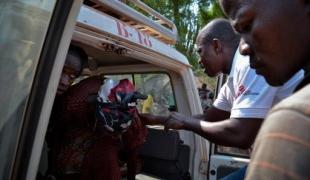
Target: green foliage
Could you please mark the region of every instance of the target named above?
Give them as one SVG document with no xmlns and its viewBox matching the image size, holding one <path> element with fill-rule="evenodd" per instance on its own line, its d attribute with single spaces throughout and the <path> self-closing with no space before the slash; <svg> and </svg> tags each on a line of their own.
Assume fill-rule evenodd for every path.
<svg viewBox="0 0 310 180">
<path fill-rule="evenodd" d="M 174 22 L 177 27 L 179 36 L 179 40 L 175 46 L 177 50 L 184 54 L 187 58 L 192 66 L 196 74 L 203 79 L 209 79 L 198 66 L 198 60 L 199 58 L 195 50 L 195 44 L 196 38 L 200 29 L 211 20 L 218 17 L 224 17 L 218 2 L 217 0 L 143 0 L 144 3 L 148 5 Z M 211 82 L 215 84 L 215 80 L 206 80 Z"/>
<path fill-rule="evenodd" d="M 199 13 L 200 23 L 203 25 L 207 24 L 210 21 L 215 18 L 224 17 L 224 15 L 221 9 L 218 1 L 216 0 L 210 0 L 208 1 L 201 1 L 199 5 L 202 8 L 198 9 L 201 11 Z"/>
<path fill-rule="evenodd" d="M 197 36 L 200 29 L 211 20 L 217 17 L 222 17 L 224 16 L 220 8 L 218 1 L 214 0 L 144 0 L 143 2 L 173 21 L 176 25 L 178 30 L 179 36 L 179 42 L 175 45 L 176 49 L 183 53 L 189 60 L 195 71 L 198 67 L 198 57 L 195 53 L 195 41 Z"/>
</svg>

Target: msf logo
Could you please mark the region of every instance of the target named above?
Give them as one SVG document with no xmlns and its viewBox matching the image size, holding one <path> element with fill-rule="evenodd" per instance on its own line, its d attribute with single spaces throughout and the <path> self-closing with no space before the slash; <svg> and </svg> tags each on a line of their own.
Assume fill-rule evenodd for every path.
<svg viewBox="0 0 310 180">
<path fill-rule="evenodd" d="M 240 85 L 239 87 L 235 98 L 238 98 L 241 94 L 245 92 L 246 88 L 244 85 Z"/>
</svg>

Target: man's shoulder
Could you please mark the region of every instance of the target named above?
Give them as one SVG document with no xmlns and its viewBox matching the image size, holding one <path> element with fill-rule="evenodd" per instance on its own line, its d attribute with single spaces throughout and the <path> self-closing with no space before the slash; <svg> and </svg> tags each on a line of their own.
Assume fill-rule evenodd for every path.
<svg viewBox="0 0 310 180">
<path fill-rule="evenodd" d="M 234 60 L 234 68 L 237 69 L 250 69 L 249 56 L 245 56 L 240 54 L 238 50 L 237 50 L 234 57 L 233 62 Z"/>
<path fill-rule="evenodd" d="M 308 116 L 310 116 L 310 100 L 309 102 L 310 96 L 310 84 L 301 89 L 291 96 L 285 99 L 275 106 L 270 112 L 271 113 L 281 110 L 288 110 L 300 112 L 307 115 Z"/>
<path fill-rule="evenodd" d="M 299 85 L 302 80 L 303 82 L 304 76 L 304 72 L 305 71 L 301 70 L 299 71 L 292 77 L 282 86 L 281 85 L 281 89 L 285 89 L 293 87 L 291 88 L 295 89 L 297 85 L 298 86 L 299 86 L 298 83 Z"/>
<path fill-rule="evenodd" d="M 250 67 L 249 58 L 248 56 L 244 56 L 240 54 L 238 55 L 236 55 L 234 61 L 233 72 L 229 75 L 231 76 L 239 82 L 242 81 L 247 81 L 250 79 L 255 79 L 260 77 L 256 74 L 255 70 Z"/>
<path fill-rule="evenodd" d="M 270 87 L 270 86 L 265 80 L 263 76 L 257 75 L 257 74 L 254 69 L 251 68 L 249 63 L 249 59 L 243 57 L 236 61 L 235 71 L 233 75 L 233 77 L 238 84 L 238 89 L 242 88 L 243 89 L 266 89 L 263 87 Z"/>
</svg>

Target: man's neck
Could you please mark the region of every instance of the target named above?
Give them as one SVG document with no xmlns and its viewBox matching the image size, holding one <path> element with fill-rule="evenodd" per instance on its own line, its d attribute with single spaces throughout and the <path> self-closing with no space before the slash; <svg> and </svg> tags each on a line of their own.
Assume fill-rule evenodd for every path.
<svg viewBox="0 0 310 180">
<path fill-rule="evenodd" d="M 226 59 L 227 59 L 225 70 L 226 71 L 222 73 L 229 75 L 232 69 L 234 58 L 235 56 L 235 52 L 237 51 L 230 50 L 229 55 Z"/>
</svg>

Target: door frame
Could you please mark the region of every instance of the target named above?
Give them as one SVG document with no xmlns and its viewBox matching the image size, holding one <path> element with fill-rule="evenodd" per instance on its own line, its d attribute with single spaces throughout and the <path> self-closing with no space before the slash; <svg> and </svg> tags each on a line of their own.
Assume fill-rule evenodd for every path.
<svg viewBox="0 0 310 180">
<path fill-rule="evenodd" d="M 46 36 L 39 60 L 30 94 L 23 117 L 23 122 L 19 136 L 19 139 L 17 149 L 14 160 L 12 173 L 10 179 L 14 180 L 25 179 L 32 180 L 36 178 L 38 168 L 48 122 L 54 99 L 59 79 L 73 32 L 78 12 L 82 3 L 82 0 L 58 0 L 56 3 Z M 54 69 L 58 63 L 58 75 L 56 74 Z"/>
</svg>

